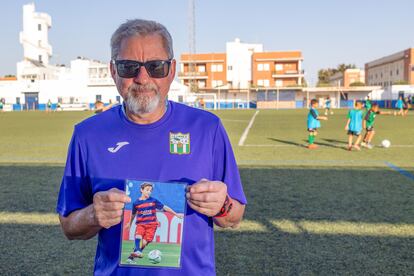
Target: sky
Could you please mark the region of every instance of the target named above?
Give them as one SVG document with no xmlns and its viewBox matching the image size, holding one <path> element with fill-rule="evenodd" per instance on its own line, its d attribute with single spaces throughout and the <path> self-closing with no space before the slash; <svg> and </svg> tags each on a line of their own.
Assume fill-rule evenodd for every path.
<svg viewBox="0 0 414 276">
<path fill-rule="evenodd" d="M 317 71 L 322 68 L 335 67 L 341 63 L 352 63 L 363 69 L 365 63 L 414 46 L 414 29 L 412 25 L 412 12 L 414 8 L 414 1 L 410 0 L 286 0 L 282 1 L 276 0 L 195 0 L 196 34 L 196 53 L 225 52 L 225 43 L 239 37 L 243 43 L 263 43 L 265 51 L 301 50 L 304 58 L 305 79 L 313 86 L 317 80 Z M 57 0 L 34 0 L 37 12 L 47 12 L 52 18 L 52 27 L 49 32 L 49 42 L 53 48 L 51 63 L 69 65 L 70 61 L 78 56 L 82 56 L 103 61 L 109 61 L 110 57 L 109 39 L 115 29 L 128 19 L 139 18 L 155 20 L 165 25 L 173 36 L 175 57 L 179 60 L 180 53 L 188 52 L 189 46 L 189 0 L 159 0 L 155 1 L 125 0 L 112 1 L 106 0 L 73 0 L 69 1 Z M 23 58 L 23 50 L 19 42 L 19 33 L 22 29 L 22 6 L 31 1 L 3 1 L 0 11 L 0 76 L 8 74 L 16 74 L 16 63 Z"/>
</svg>

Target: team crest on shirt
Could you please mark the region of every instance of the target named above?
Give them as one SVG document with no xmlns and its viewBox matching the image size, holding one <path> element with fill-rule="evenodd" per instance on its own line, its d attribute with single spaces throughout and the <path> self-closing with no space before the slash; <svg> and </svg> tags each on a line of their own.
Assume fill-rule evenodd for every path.
<svg viewBox="0 0 414 276">
<path fill-rule="evenodd" d="M 173 154 L 180 154 L 178 155 L 185 154 L 190 154 L 190 133 L 186 133 L 186 134 L 180 132 L 176 133 L 174 133 L 170 132 L 170 153 Z"/>
</svg>

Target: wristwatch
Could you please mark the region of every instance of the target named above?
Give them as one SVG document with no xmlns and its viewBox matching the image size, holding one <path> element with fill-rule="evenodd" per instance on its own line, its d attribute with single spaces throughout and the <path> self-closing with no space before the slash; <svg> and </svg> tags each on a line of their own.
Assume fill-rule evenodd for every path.
<svg viewBox="0 0 414 276">
<path fill-rule="evenodd" d="M 228 194 L 227 194 L 223 205 L 220 210 L 214 217 L 214 218 L 218 218 L 227 216 L 231 210 L 233 205 L 232 199 L 230 198 Z"/>
</svg>

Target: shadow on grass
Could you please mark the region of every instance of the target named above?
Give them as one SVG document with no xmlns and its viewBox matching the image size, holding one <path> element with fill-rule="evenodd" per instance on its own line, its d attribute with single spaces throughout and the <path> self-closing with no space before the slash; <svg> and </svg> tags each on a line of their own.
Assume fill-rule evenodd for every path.
<svg viewBox="0 0 414 276">
<path fill-rule="evenodd" d="M 268 138 L 269 140 L 282 143 L 290 145 L 292 145 L 300 147 L 306 147 L 306 145 L 298 143 L 292 141 L 288 141 L 274 138 Z"/>
<path fill-rule="evenodd" d="M 343 146 L 337 145 L 326 143 L 320 142 L 320 140 L 318 136 L 315 140 L 315 144 L 321 146 L 323 146 L 332 148 L 341 149 L 346 149 Z M 308 140 L 303 140 L 304 142 L 308 142 Z M 321 140 L 325 140 L 327 139 L 323 139 Z"/>
<path fill-rule="evenodd" d="M 346 145 L 349 143 L 347 141 L 332 139 L 328 139 L 324 138 L 321 140 L 323 140 L 330 143 L 336 143 Z"/>
<path fill-rule="evenodd" d="M 218 275 L 334 275 L 342 274 L 353 275 L 410 274 L 414 269 L 414 239 L 412 235 L 408 237 L 343 234 L 316 234 L 301 228 L 298 233 L 279 230 L 271 221 L 289 220 L 294 222 L 307 221 L 386 223 L 393 225 L 414 224 L 414 188 L 413 181 L 400 175 L 394 171 L 382 168 L 363 168 L 337 167 L 325 168 L 297 167 L 259 167 L 253 168 L 241 167 L 240 172 L 249 204 L 246 209 L 245 220 L 262 225 L 264 230 L 216 231 L 216 258 Z M 85 241 L 67 241 L 58 226 L 11 224 L 0 224 L 0 234 L 3 238 L 0 245 L 4 253 L 1 256 L 2 271 L 4 275 L 27 274 L 78 274 L 83 275 L 92 273 L 96 240 Z M 0 195 L 0 210 L 10 212 L 54 212 L 56 198 L 63 167 L 0 166 L 0 187 L 2 191 Z"/>
</svg>

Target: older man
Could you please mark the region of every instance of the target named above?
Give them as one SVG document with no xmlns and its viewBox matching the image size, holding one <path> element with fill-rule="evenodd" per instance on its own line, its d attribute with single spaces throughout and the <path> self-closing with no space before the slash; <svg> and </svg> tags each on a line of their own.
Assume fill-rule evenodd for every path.
<svg viewBox="0 0 414 276">
<path fill-rule="evenodd" d="M 124 103 L 105 112 L 87 119 L 75 126 L 57 204 L 57 209 L 64 233 L 70 239 L 89 239 L 99 234 L 95 265 L 95 274 L 104 275 L 215 275 L 213 223 L 221 227 L 236 227 L 242 219 L 246 202 L 237 167 L 229 140 L 219 119 L 213 114 L 168 101 L 167 95 L 176 70 L 176 62 L 173 58 L 172 38 L 164 26 L 156 22 L 143 20 L 130 20 L 120 26 L 111 37 L 111 73 Z M 127 267 L 119 266 L 122 210 L 131 199 L 123 192 L 125 179 L 145 179 L 165 182 L 176 181 L 188 183 L 187 201 L 189 206 L 185 215 L 185 225 L 183 231 L 180 269 Z"/>
</svg>

